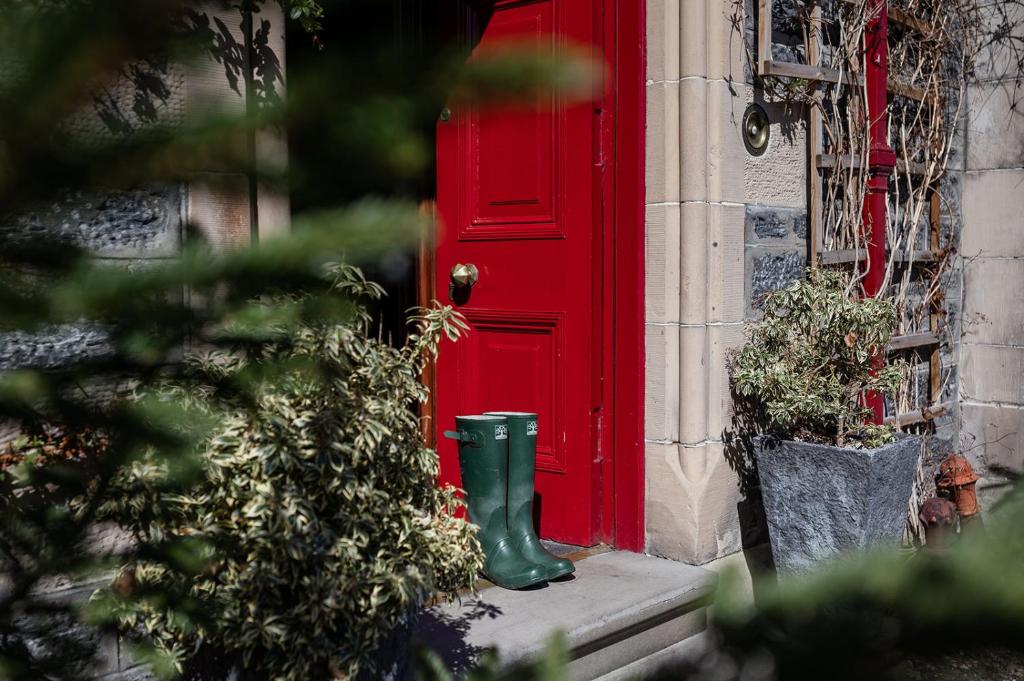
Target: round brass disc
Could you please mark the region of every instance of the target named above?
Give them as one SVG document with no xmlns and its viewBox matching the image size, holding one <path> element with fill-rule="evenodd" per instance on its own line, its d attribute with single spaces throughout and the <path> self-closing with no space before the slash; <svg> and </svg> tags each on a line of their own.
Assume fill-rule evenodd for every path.
<svg viewBox="0 0 1024 681">
<path fill-rule="evenodd" d="M 766 112 L 760 105 L 752 104 L 745 110 L 742 121 L 742 132 L 745 145 L 749 153 L 756 156 L 762 155 L 767 149 L 770 137 L 770 123 Z"/>
</svg>

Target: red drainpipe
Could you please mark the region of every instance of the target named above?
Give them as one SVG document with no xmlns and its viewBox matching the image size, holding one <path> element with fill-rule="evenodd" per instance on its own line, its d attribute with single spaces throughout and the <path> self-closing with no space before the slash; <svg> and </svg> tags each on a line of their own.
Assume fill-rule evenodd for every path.
<svg viewBox="0 0 1024 681">
<path fill-rule="evenodd" d="M 887 108 L 888 98 L 888 48 L 887 44 L 888 22 L 888 0 L 868 0 L 865 7 L 872 17 L 866 26 L 865 41 L 866 72 L 865 83 L 870 145 L 868 158 L 869 168 L 867 191 L 863 207 L 861 233 L 866 245 L 866 258 L 861 264 L 864 276 L 863 283 L 864 296 L 878 296 L 882 291 L 886 262 L 886 216 L 889 179 L 896 165 L 896 155 L 887 138 L 888 118 Z M 875 422 L 881 423 L 884 418 L 884 400 L 881 394 L 869 393 L 866 397 L 867 406 L 874 412 Z M 880 354 L 877 359 L 880 364 L 883 358 Z"/>
</svg>

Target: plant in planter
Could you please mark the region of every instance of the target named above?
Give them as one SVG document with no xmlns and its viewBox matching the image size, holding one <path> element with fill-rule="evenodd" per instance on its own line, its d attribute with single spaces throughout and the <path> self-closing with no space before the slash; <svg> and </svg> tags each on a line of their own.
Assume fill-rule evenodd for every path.
<svg viewBox="0 0 1024 681">
<path fill-rule="evenodd" d="M 303 324 L 260 357 L 218 356 L 199 363 L 196 370 L 222 376 L 221 385 L 250 385 L 245 398 L 171 390 L 170 397 L 223 411 L 223 424 L 204 446 L 205 476 L 184 494 L 160 494 L 165 467 L 143 460 L 117 481 L 119 492 L 106 510 L 151 545 L 167 536 L 194 539 L 196 552 L 178 570 L 140 560 L 127 567 L 109 591 L 96 597 L 96 609 L 113 615 L 122 629 L 150 639 L 190 674 L 198 643 L 205 653 L 198 678 L 215 678 L 223 660 L 249 671 L 241 677 L 293 681 L 317 678 L 401 678 L 407 660 L 412 617 L 428 596 L 471 587 L 482 561 L 473 526 L 455 516 L 454 489 L 437 485 L 438 458 L 424 443 L 415 407 L 428 394 L 419 379 L 425 362 L 436 353 L 441 337 L 457 338 L 466 325 L 449 307 L 435 307 L 414 318 L 415 328 L 406 346 L 396 349 L 374 338 L 364 311 L 348 324 Z M 380 290 L 352 268 L 340 268 L 337 286 L 352 297 L 380 295 Z M 183 611 L 165 607 L 174 597 L 191 606 Z"/>
<path fill-rule="evenodd" d="M 812 268 L 806 278 L 765 298 L 763 320 L 753 328 L 748 344 L 733 358 L 733 389 L 763 417 L 766 433 L 753 441 L 775 563 L 782 570 L 804 570 L 839 552 L 897 541 L 902 531 L 919 457 L 920 438 L 896 433 L 892 427 L 866 423 L 872 412 L 862 402 L 865 392 L 894 393 L 906 371 L 905 363 L 877 364 L 899 321 L 895 306 L 886 300 L 851 297 L 846 277 L 836 272 Z"/>
</svg>

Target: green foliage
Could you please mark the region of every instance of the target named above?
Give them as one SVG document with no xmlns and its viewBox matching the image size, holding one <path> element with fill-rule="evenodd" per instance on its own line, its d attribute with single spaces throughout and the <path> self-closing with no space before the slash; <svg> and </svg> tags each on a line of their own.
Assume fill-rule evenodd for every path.
<svg viewBox="0 0 1024 681">
<path fill-rule="evenodd" d="M 47 441 L 26 441 L 0 476 L 0 679 L 77 679 L 91 675 L 92 649 L 68 642 L 71 625 L 79 642 L 111 626 L 111 613 L 99 601 L 85 613 L 44 593 L 54 579 L 94 580 L 126 560 L 139 567 L 119 577 L 113 603 L 126 618 L 149 608 L 159 622 L 164 651 L 197 632 L 216 644 L 252 625 L 222 619 L 229 595 L 252 596 L 243 580 L 258 576 L 238 565 L 234 587 L 214 590 L 210 567 L 240 561 L 227 535 L 234 517 L 210 515 L 209 536 L 171 531 L 188 526 L 183 504 L 215 476 L 242 480 L 226 451 L 207 459 L 214 432 L 272 456 L 269 443 L 279 435 L 279 460 L 314 499 L 297 506 L 337 532 L 346 504 L 323 508 L 323 493 L 351 478 L 306 479 L 303 474 L 327 463 L 307 460 L 292 446 L 325 424 L 283 421 L 272 407 L 314 409 L 315 403 L 300 405 L 299 386 L 315 387 L 311 401 L 347 388 L 367 391 L 364 403 L 355 392 L 339 404 L 367 417 L 357 426 L 334 413 L 339 436 L 363 438 L 332 443 L 322 455 L 376 457 L 394 472 L 399 489 L 388 493 L 362 477 L 351 493 L 378 506 L 388 527 L 351 526 L 351 561 L 337 566 L 381 588 L 364 592 L 365 584 L 338 584 L 371 606 L 339 636 L 325 652 L 347 665 L 354 645 L 377 636 L 384 623 L 427 588 L 450 589 L 467 580 L 473 556 L 449 551 L 465 539 L 466 527 L 436 514 L 449 500 L 430 483 L 414 494 L 415 481 L 427 481 L 433 455 L 411 443 L 410 423 L 379 391 L 387 380 L 399 404 L 412 395 L 412 346 L 394 357 L 367 339 L 354 284 L 339 286 L 323 271 L 328 263 L 376 264 L 414 249 L 423 227 L 414 190 L 431 170 L 432 132 L 441 103 L 456 89 L 468 99 L 495 95 L 494 79 L 509 70 L 495 67 L 457 88 L 464 53 L 442 39 L 413 56 L 394 35 L 394 17 L 369 2 L 330 3 L 336 31 L 314 60 L 289 59 L 288 100 L 283 99 L 283 55 L 274 54 L 262 2 L 222 3 L 214 14 L 176 0 L 20 0 L 5 8 L 0 34 L 0 332 L 45 336 L 55 329 L 86 328 L 103 337 L 98 352 L 0 373 L 0 423 L 82 440 L 82 455 L 39 456 Z M 174 192 L 211 169 L 207 178 L 245 178 L 247 186 L 290 194 L 294 210 L 290 234 L 225 253 L 201 242 L 199 225 L 180 225 L 184 243 L 176 258 L 95 260 L 77 238 L 77 214 L 52 234 L 32 221 L 67 200 L 154 188 Z M 184 105 L 172 85 L 210 60 L 227 79 L 223 94 L 252 106 Z M 134 546 L 115 546 L 95 540 L 109 529 L 99 518 L 129 478 L 144 486 L 122 500 L 140 534 Z M 517 91 L 564 83 L 565 68 L 549 59 L 536 59 L 527 77 L 515 80 Z M 287 165 L 253 153 L 253 141 L 287 137 L 291 151 Z M 321 25 L 321 4 L 296 0 L 286 8 L 309 31 Z M 131 654 L 172 669 L 176 662 L 140 638 Z M 264 555 L 287 560 L 266 574 L 291 574 L 297 562 L 271 540 Z M 444 313 L 434 310 L 418 323 L 420 339 L 435 339 Z M 261 495 L 281 471 L 246 469 Z M 316 652 L 301 646 L 286 652 L 295 665 L 306 665 Z M 394 532 L 409 555 L 393 555 L 380 546 Z M 324 620 L 301 633 L 313 637 L 337 624 Z M 376 356 L 373 372 L 349 353 Z M 254 642 L 232 639 L 227 646 L 237 651 Z M 334 365 L 315 353 L 334 347 Z M 213 362 L 181 361 L 200 351 Z M 402 524 L 413 509 L 420 514 L 410 528 Z M 167 399 L 166 385 L 176 385 L 178 399 Z M 290 530 L 304 537 L 298 515 Z M 207 489 L 210 504 L 226 499 Z M 397 476 L 398 456 L 410 470 Z M 78 437 L 91 431 L 103 442 Z M 408 573 L 384 575 L 397 565 Z M 256 419 L 243 426 L 242 412 Z"/>
<path fill-rule="evenodd" d="M 203 547 L 201 569 L 173 570 L 162 564 L 140 561 L 127 567 L 137 585 L 127 594 L 109 591 L 93 605 L 109 607 L 124 632 L 142 631 L 156 640 L 172 660 L 182 660 L 198 641 L 241 656 L 248 668 L 262 670 L 277 679 L 327 678 L 329 668 L 351 676 L 367 666 L 381 642 L 430 594 L 469 588 L 483 561 L 470 524 L 453 516 L 458 504 L 453 489 L 437 487 L 437 454 L 425 447 L 414 407 L 428 396 L 418 378 L 442 338 L 456 339 L 466 325 L 448 306 L 422 311 L 414 320 L 415 329 L 404 348 L 394 348 L 370 337 L 370 319 L 362 313 L 346 324 L 308 323 L 254 357 L 211 355 L 196 362 L 195 371 L 231 382 L 243 376 L 255 381 L 250 400 L 228 400 L 219 426 L 204 448 L 205 475 L 196 487 L 161 496 L 167 471 L 158 458 L 142 460 L 121 472 L 103 512 L 131 527 L 138 541 L 151 545 L 179 537 Z M 352 296 L 378 297 L 381 291 L 351 267 L 336 268 L 336 288 Z M 165 608 L 166 593 L 178 593 L 206 616 L 200 621 L 183 619 Z M 192 381 L 165 391 L 165 399 L 197 402 Z M 263 370 L 276 364 L 290 367 L 284 375 Z"/>
<path fill-rule="evenodd" d="M 894 432 L 888 427 L 863 425 L 871 413 L 860 401 L 865 391 L 893 394 L 906 371 L 904 363 L 876 364 L 898 323 L 896 307 L 885 299 L 852 297 L 843 274 L 822 269 L 810 269 L 806 278 L 783 290 L 774 292 L 765 298 L 763 320 L 754 327 L 749 342 L 734 358 L 732 375 L 736 392 L 762 408 L 772 427 L 791 437 L 828 441 L 840 446 L 852 443 L 874 448 L 891 440 Z"/>
<path fill-rule="evenodd" d="M 290 19 L 300 22 L 304 29 L 308 32 L 314 34 L 322 29 L 322 20 L 324 16 L 324 10 L 322 4 L 317 0 L 282 0 L 281 4 Z"/>
</svg>

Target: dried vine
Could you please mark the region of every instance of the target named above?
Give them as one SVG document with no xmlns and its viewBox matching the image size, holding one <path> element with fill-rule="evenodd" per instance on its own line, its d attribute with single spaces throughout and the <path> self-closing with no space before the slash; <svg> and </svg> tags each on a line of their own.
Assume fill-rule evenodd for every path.
<svg viewBox="0 0 1024 681">
<path fill-rule="evenodd" d="M 944 348 L 951 346 L 956 329 L 945 294 L 950 278 L 959 276 L 960 211 L 955 173 L 950 170 L 960 139 L 968 89 L 980 59 L 988 73 L 994 69 L 1019 74 L 1024 70 L 1024 0 L 991 3 L 980 0 L 889 0 L 889 143 L 897 154 L 897 164 L 890 181 L 886 230 L 888 247 L 882 293 L 897 305 L 900 317 L 898 336 L 933 330 Z M 773 28 L 803 41 L 772 55 L 775 60 L 794 61 L 829 68 L 835 76 L 821 81 L 755 76 L 766 98 L 805 107 L 809 121 L 820 122 L 821 158 L 820 211 L 817 216 L 821 250 L 848 253 L 839 267 L 849 275 L 848 292 L 860 290 L 865 271 L 854 264 L 863 259 L 865 249 L 863 219 L 869 163 L 869 123 L 879 115 L 869 109 L 863 84 L 866 67 L 865 45 L 874 3 L 864 0 L 774 0 L 772 18 Z M 892 414 L 905 414 L 919 409 L 926 418 L 956 378 L 951 371 L 940 371 L 937 387 L 919 367 L 907 374 L 888 409 Z M 930 494 L 930 485 L 922 473 L 917 493 Z M 912 429 L 930 430 L 928 420 Z M 912 359 L 921 349 L 907 351 Z M 811 168 L 812 183 L 819 180 Z"/>
</svg>

